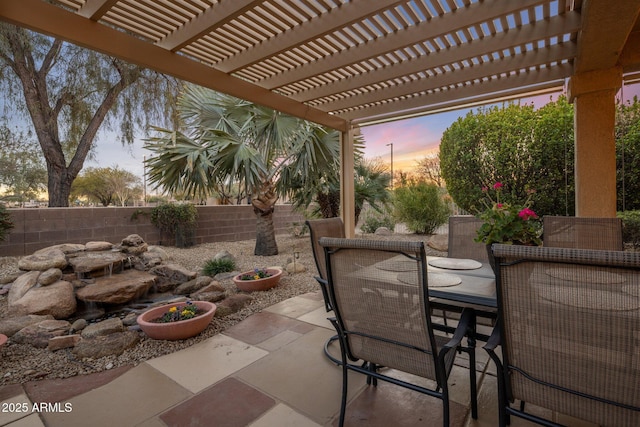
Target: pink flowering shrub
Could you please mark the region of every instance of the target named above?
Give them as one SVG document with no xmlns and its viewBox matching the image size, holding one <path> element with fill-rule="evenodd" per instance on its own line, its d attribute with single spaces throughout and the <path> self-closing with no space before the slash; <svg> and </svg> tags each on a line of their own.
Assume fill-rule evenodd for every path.
<svg viewBox="0 0 640 427">
<path fill-rule="evenodd" d="M 485 222 L 478 230 L 475 241 L 487 244 L 497 243 L 537 245 L 541 245 L 541 225 L 540 218 L 531 208 L 532 203 L 531 196 L 535 191 L 530 190 L 524 203 L 520 206 L 500 202 L 500 194 L 504 185 L 499 181 L 492 186 L 495 195 L 492 197 L 488 187 L 483 187 L 482 191 L 488 196 L 482 201 L 486 209 L 477 215 Z"/>
</svg>

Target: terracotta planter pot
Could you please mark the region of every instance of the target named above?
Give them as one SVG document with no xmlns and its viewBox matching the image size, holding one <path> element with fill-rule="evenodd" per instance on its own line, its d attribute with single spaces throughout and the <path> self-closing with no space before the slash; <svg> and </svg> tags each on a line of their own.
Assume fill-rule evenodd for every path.
<svg viewBox="0 0 640 427">
<path fill-rule="evenodd" d="M 192 337 L 202 332 L 208 326 L 216 311 L 216 305 L 210 302 L 202 301 L 192 301 L 199 309 L 206 312 L 190 319 L 175 322 L 157 323 L 152 321 L 159 318 L 173 305 L 182 305 L 185 303 L 171 304 L 153 308 L 145 312 L 138 316 L 137 322 L 140 327 L 150 338 L 162 340 L 180 340 Z"/>
<path fill-rule="evenodd" d="M 239 289 L 246 292 L 263 291 L 270 289 L 276 286 L 278 283 L 282 274 L 282 270 L 276 269 L 267 269 L 268 273 L 272 274 L 272 276 L 260 279 L 248 280 L 241 280 L 240 276 L 251 274 L 253 271 L 244 272 L 233 277 L 233 281 Z"/>
</svg>

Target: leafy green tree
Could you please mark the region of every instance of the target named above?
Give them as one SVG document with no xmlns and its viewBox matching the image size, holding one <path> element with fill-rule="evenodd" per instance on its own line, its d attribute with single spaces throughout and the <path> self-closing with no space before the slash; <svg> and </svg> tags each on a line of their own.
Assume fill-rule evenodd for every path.
<svg viewBox="0 0 640 427">
<path fill-rule="evenodd" d="M 273 223 L 274 206 L 280 194 L 278 183 L 286 168 L 289 176 L 303 174 L 315 169 L 317 164 L 331 160 L 328 148 L 338 137 L 337 132 L 327 130 L 319 126 L 243 100 L 189 84 L 179 98 L 178 108 L 186 127 L 185 132 L 155 128 L 159 135 L 146 140 L 145 148 L 155 153 L 147 162 L 150 183 L 160 186 L 173 193 L 180 192 L 195 197 L 205 198 L 215 192 L 217 185 L 237 185 L 249 194 L 256 218 L 256 255 L 276 255 L 278 251 Z"/>
<path fill-rule="evenodd" d="M 574 215 L 573 149 L 573 108 L 563 96 L 555 102 L 551 102 L 536 111 L 532 105 L 521 105 L 511 104 L 505 107 L 491 107 L 472 112 L 459 119 L 444 132 L 440 147 L 441 170 L 449 193 L 458 206 L 473 213 L 483 208 L 477 204 L 483 197 L 482 188 L 492 186 L 497 182 L 503 183 L 503 200 L 508 203 L 516 203 L 525 200 L 529 190 L 535 190 L 533 197 L 535 211 L 540 215 Z"/>
<path fill-rule="evenodd" d="M 107 177 L 107 184 L 112 190 L 116 200 L 121 206 L 125 206 L 129 203 L 136 199 L 139 199 L 142 194 L 141 179 L 131 172 L 121 169 L 116 166 L 111 168 L 108 176 Z"/>
<path fill-rule="evenodd" d="M 637 210 L 640 209 L 640 103 L 636 97 L 630 104 L 618 104 L 616 114 L 616 127 L 615 131 L 616 143 L 617 175 L 617 211 Z"/>
<path fill-rule="evenodd" d="M 117 124 L 121 143 L 132 143 L 136 131 L 149 119 L 172 118 L 173 94 L 176 90 L 175 81 L 157 73 L 124 62 L 113 58 L 5 23 L 0 23 L 0 53 L 1 77 L 0 82 L 6 98 L 12 101 L 15 110 L 11 113 L 20 120 L 25 120 L 28 115 L 46 162 L 48 175 L 49 206 L 68 206 L 72 182 L 82 169 L 85 160 L 91 151 L 95 137 L 101 128 L 115 130 Z"/>
<path fill-rule="evenodd" d="M 5 240 L 8 235 L 10 230 L 14 227 L 14 225 L 11 219 L 11 216 L 3 203 L 0 203 L 0 241 Z"/>
<path fill-rule="evenodd" d="M 439 187 L 444 187 L 444 182 L 441 169 L 439 154 L 435 153 L 417 161 L 416 170 L 417 175 L 421 177 L 427 181 L 435 184 Z M 406 182 L 406 178 L 401 175 L 400 180 L 402 182 Z"/>
<path fill-rule="evenodd" d="M 450 212 L 448 206 L 443 200 L 441 191 L 437 185 L 421 181 L 416 182 L 411 182 L 405 186 L 399 187 L 394 190 L 394 200 L 395 214 L 398 221 L 404 223 L 408 229 L 416 233 L 423 234 L 432 234 L 436 228 L 445 223 L 448 219 Z"/>
<path fill-rule="evenodd" d="M 47 175 L 40 151 L 35 143 L 22 133 L 14 134 L 9 128 L 2 126 L 0 130 L 0 185 L 4 187 L 3 199 L 12 200 L 22 203 L 31 199 L 38 199 L 46 187 Z"/>
<path fill-rule="evenodd" d="M 142 191 L 140 184 L 140 178 L 130 172 L 116 167 L 96 168 L 87 168 L 74 182 L 72 188 L 72 195 L 76 198 L 82 196 L 88 197 L 90 201 L 100 203 L 104 206 L 108 206 L 112 203 L 117 203 L 122 206 L 125 206 L 127 202 L 140 195 Z"/>
</svg>

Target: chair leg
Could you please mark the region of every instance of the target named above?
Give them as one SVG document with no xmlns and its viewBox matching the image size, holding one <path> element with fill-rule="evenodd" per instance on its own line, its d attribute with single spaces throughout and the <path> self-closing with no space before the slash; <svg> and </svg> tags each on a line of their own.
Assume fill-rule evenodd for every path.
<svg viewBox="0 0 640 427">
<path fill-rule="evenodd" d="M 471 347 L 468 352 L 469 356 L 469 372 L 470 378 L 469 377 L 470 384 L 471 412 L 473 420 L 478 418 L 477 390 L 477 384 L 475 364 L 476 364 L 475 351 L 475 343 L 472 349 Z"/>
<path fill-rule="evenodd" d="M 368 375 L 366 381 L 367 385 L 373 385 L 375 388 L 377 385 L 377 378 L 372 376 Z M 375 364 L 370 362 L 365 362 L 367 369 L 371 372 L 376 372 L 377 368 L 379 367 Z"/>
<path fill-rule="evenodd" d="M 348 373 L 346 353 L 341 345 L 342 359 L 343 363 L 342 364 L 343 383 L 342 390 L 341 405 L 339 423 L 339 427 L 343 427 L 344 425 L 345 415 L 346 411 L 347 399 L 348 383 L 347 385 L 348 377 Z"/>
<path fill-rule="evenodd" d="M 345 418 L 347 399 L 347 373 L 348 369 L 346 367 L 346 362 L 343 366 L 343 386 L 342 391 L 341 406 L 339 424 L 340 427 L 343 427 Z"/>
<path fill-rule="evenodd" d="M 443 411 L 443 427 L 449 427 L 450 423 L 450 411 L 449 404 L 448 387 L 446 384 L 442 389 Z"/>
<path fill-rule="evenodd" d="M 476 343 L 476 317 L 472 315 L 472 320 L 470 320 L 467 332 L 467 347 L 463 349 L 469 355 L 469 374 L 471 406 L 471 412 L 473 420 L 478 418 L 477 393 L 476 364 L 476 357 L 475 353 Z"/>
<path fill-rule="evenodd" d="M 489 355 L 496 365 L 497 371 L 498 399 L 498 403 L 499 409 L 498 413 L 499 419 L 499 427 L 505 427 L 510 424 L 510 417 L 506 409 L 507 401 L 503 374 L 502 371 L 502 364 L 499 358 L 496 353 L 492 350 L 488 350 Z"/>
</svg>

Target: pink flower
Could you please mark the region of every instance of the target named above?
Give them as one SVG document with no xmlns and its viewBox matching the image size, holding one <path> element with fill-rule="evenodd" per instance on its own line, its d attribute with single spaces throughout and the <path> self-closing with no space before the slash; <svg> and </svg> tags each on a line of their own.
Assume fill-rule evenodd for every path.
<svg viewBox="0 0 640 427">
<path fill-rule="evenodd" d="M 500 182 L 496 182 L 493 186 L 494 189 L 497 190 L 503 187 L 503 184 Z"/>
<path fill-rule="evenodd" d="M 501 203 L 497 203 L 496 206 L 496 208 L 500 209 L 503 208 L 503 204 Z"/>
<path fill-rule="evenodd" d="M 532 210 L 529 208 L 524 208 L 518 213 L 519 217 L 526 221 L 530 219 L 531 218 L 538 218 L 537 214 Z"/>
<path fill-rule="evenodd" d="M 481 191 L 486 193 L 488 191 L 488 187 L 484 186 L 483 186 L 481 190 Z"/>
</svg>

